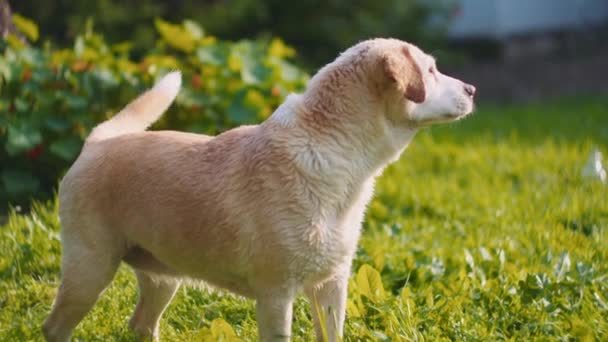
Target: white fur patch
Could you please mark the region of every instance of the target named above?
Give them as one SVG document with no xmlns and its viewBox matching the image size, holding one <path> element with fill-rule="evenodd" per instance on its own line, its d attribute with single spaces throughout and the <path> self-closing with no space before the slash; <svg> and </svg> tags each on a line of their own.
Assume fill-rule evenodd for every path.
<svg viewBox="0 0 608 342">
<path fill-rule="evenodd" d="M 286 97 L 285 101 L 281 104 L 271 116 L 269 120 L 276 122 L 285 127 L 295 127 L 297 119 L 298 107 L 300 104 L 300 94 L 291 94 Z"/>
<path fill-rule="evenodd" d="M 164 76 L 153 88 L 154 90 L 158 90 L 160 94 L 168 98 L 172 99 L 176 97 L 181 87 L 182 82 L 181 75 L 181 71 L 173 71 Z"/>
</svg>

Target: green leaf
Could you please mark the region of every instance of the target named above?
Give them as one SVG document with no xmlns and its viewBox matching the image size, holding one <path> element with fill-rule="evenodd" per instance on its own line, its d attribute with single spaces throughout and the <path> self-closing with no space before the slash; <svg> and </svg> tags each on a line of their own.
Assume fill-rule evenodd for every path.
<svg viewBox="0 0 608 342">
<path fill-rule="evenodd" d="M 133 43 L 128 41 L 124 41 L 126 42 L 123 42 L 112 45 L 111 50 L 118 53 L 128 53 L 132 50 L 133 46 Z"/>
<path fill-rule="evenodd" d="M 8 67 L 7 74 L 5 74 L 6 80 L 8 82 L 20 82 L 20 79 L 24 69 L 22 65 L 19 63 L 13 63 L 15 62 L 7 64 L 9 65 Z"/>
<path fill-rule="evenodd" d="M 2 56 L 0 56 L 0 77 L 4 78 L 6 81 L 10 81 L 11 71 L 8 60 Z"/>
<path fill-rule="evenodd" d="M 347 302 L 346 306 L 346 310 L 348 317 L 354 318 L 355 317 L 361 317 L 362 315 L 359 311 L 357 307 L 357 306 L 352 299 L 348 299 Z"/>
<path fill-rule="evenodd" d="M 53 106 L 55 101 L 55 95 L 54 93 L 45 91 L 39 87 L 38 86 L 38 90 L 36 94 L 36 105 L 37 107 L 42 109 L 46 109 Z M 46 116 L 46 114 L 42 114 L 42 116 Z"/>
<path fill-rule="evenodd" d="M 359 270 L 356 276 L 356 281 L 357 287 L 361 295 L 365 296 L 373 301 L 377 301 L 381 300 L 385 298 L 385 292 L 380 275 L 371 265 L 364 264 Z"/>
<path fill-rule="evenodd" d="M 197 39 L 201 39 L 204 35 L 204 31 L 199 24 L 194 21 L 190 20 L 183 20 L 183 25 L 186 31 L 190 33 L 193 38 Z"/>
<path fill-rule="evenodd" d="M 36 68 L 32 71 L 34 72 L 32 76 L 42 76 L 42 78 L 49 75 L 48 71 L 46 70 L 48 61 L 47 62 L 46 57 L 42 50 L 37 49 L 32 47 L 27 47 L 21 51 L 21 58 L 28 64 L 32 66 L 38 66 L 41 68 Z"/>
<path fill-rule="evenodd" d="M 34 42 L 38 40 L 39 36 L 39 31 L 37 25 L 31 20 L 17 14 L 13 14 L 13 22 L 20 32 L 26 35 L 29 40 Z"/>
<path fill-rule="evenodd" d="M 472 272 L 473 271 L 476 269 L 475 262 L 475 261 L 472 255 L 469 250 L 465 248 L 464 250 L 465 258 L 467 264 L 470 268 Z"/>
<path fill-rule="evenodd" d="M 376 341 L 391 341 L 391 340 L 388 336 L 381 332 L 376 330 L 377 331 L 373 331 L 372 334 L 374 337 Z"/>
<path fill-rule="evenodd" d="M 280 68 L 281 72 L 281 76 L 283 80 L 290 82 L 294 82 L 298 80 L 302 75 L 298 68 L 284 61 L 279 61 L 278 64 Z"/>
<path fill-rule="evenodd" d="M 81 96 L 66 94 L 65 99 L 66 103 L 68 107 L 74 110 L 80 110 L 84 109 L 88 106 L 88 102 L 86 98 Z"/>
<path fill-rule="evenodd" d="M 2 171 L 2 182 L 7 193 L 12 194 L 28 193 L 32 193 L 38 190 L 39 186 L 39 180 L 32 175 L 28 172 L 23 170 L 9 170 L 11 169 Z"/>
<path fill-rule="evenodd" d="M 15 102 L 15 107 L 18 112 L 25 113 L 29 111 L 29 107 L 30 107 L 29 103 L 25 100 L 21 98 L 16 98 L 14 104 Z"/>
<path fill-rule="evenodd" d="M 118 86 L 121 82 L 113 75 L 111 71 L 106 68 L 101 68 L 93 71 L 93 75 L 99 82 L 102 88 L 110 88 Z"/>
<path fill-rule="evenodd" d="M 78 138 L 74 137 L 68 137 L 54 142 L 50 145 L 49 150 L 54 154 L 65 160 L 70 161 L 76 158 L 76 157 L 80 151 L 81 146 L 81 142 Z"/>
<path fill-rule="evenodd" d="M 36 146 L 42 141 L 42 137 L 39 131 L 31 126 L 25 125 L 18 126 L 12 125 L 8 126 L 7 142 L 5 148 L 9 155 L 15 155 L 21 152 L 26 151 Z"/>
<path fill-rule="evenodd" d="M 212 321 L 210 328 L 205 328 L 201 329 L 197 335 L 196 341 L 197 340 L 204 342 L 215 342 L 219 341 L 224 342 L 236 342 L 241 340 L 236 334 L 231 326 L 223 318 L 217 318 Z"/>
<path fill-rule="evenodd" d="M 195 37 L 185 28 L 179 25 L 172 24 L 161 19 L 155 19 L 155 26 L 165 42 L 169 45 L 174 48 L 185 52 L 190 53 L 194 50 L 195 44 Z"/>
<path fill-rule="evenodd" d="M 210 46 L 199 47 L 196 51 L 197 58 L 203 63 L 217 66 L 225 64 L 228 55 L 226 50 L 221 48 L 219 45 L 208 45 Z"/>
<path fill-rule="evenodd" d="M 51 116 L 44 121 L 45 126 L 52 130 L 53 131 L 58 133 L 65 132 L 69 127 L 70 129 L 70 123 L 64 118 L 55 116 Z"/>
<path fill-rule="evenodd" d="M 570 254 L 567 252 L 563 252 L 560 256 L 558 261 L 554 268 L 554 273 L 557 278 L 559 281 L 563 280 L 563 279 L 570 270 L 571 266 Z"/>
<path fill-rule="evenodd" d="M 219 339 L 222 338 L 226 339 L 227 338 L 235 338 L 236 335 L 232 327 L 225 320 L 221 318 L 217 318 L 212 321 L 211 326 L 211 331 L 213 336 Z"/>
<path fill-rule="evenodd" d="M 81 57 L 83 53 L 85 48 L 84 39 L 83 37 L 79 35 L 76 39 L 74 45 L 74 52 L 77 57 Z"/>
<path fill-rule="evenodd" d="M 256 122 L 257 113 L 257 109 L 246 105 L 245 98 L 247 93 L 246 89 L 242 89 L 235 97 L 235 98 L 231 103 L 228 109 L 228 115 L 229 119 L 238 124 L 248 124 Z"/>
<path fill-rule="evenodd" d="M 271 69 L 263 65 L 260 61 L 255 59 L 250 56 L 242 58 L 241 78 L 245 84 L 259 84 L 265 81 L 272 73 Z"/>
<path fill-rule="evenodd" d="M 13 34 L 9 34 L 4 38 L 8 43 L 10 47 L 18 51 L 23 49 L 26 45 L 16 36 Z"/>
<path fill-rule="evenodd" d="M 177 98 L 177 102 L 182 105 L 189 107 L 196 106 L 202 107 L 208 105 L 209 101 L 208 96 L 204 93 L 196 91 L 189 87 L 184 87 L 180 92 Z"/>
</svg>

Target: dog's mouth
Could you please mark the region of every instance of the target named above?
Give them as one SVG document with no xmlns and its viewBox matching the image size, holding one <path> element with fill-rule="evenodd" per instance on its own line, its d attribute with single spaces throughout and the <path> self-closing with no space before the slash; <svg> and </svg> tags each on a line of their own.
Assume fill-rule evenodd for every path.
<svg viewBox="0 0 608 342">
<path fill-rule="evenodd" d="M 457 114 L 454 118 L 453 120 L 456 121 L 461 120 L 473 114 L 475 107 L 474 109 L 474 104 L 471 109 L 463 113 Z"/>
<path fill-rule="evenodd" d="M 441 116 L 441 120 L 442 119 L 446 121 L 454 121 L 461 120 L 472 114 L 475 110 L 475 105 L 472 101 L 471 103 L 463 104 L 459 104 L 458 109 L 458 110 L 452 113 L 448 113 Z"/>
<path fill-rule="evenodd" d="M 448 123 L 461 120 L 473 114 L 474 110 L 474 106 L 475 105 L 471 104 L 470 108 L 464 108 L 461 110 L 456 112 L 443 114 L 431 119 L 419 123 L 425 126 L 429 125 L 434 124 Z"/>
<path fill-rule="evenodd" d="M 437 110 L 437 112 L 432 114 L 426 114 L 420 115 L 415 113 L 410 117 L 413 124 L 419 127 L 424 127 L 436 124 L 443 124 L 461 120 L 471 115 L 474 111 L 475 105 L 472 97 L 466 97 L 458 97 L 454 99 L 450 106 L 442 108 L 444 110 Z"/>
<path fill-rule="evenodd" d="M 463 119 L 467 117 L 473 113 L 475 109 L 475 104 L 471 98 L 469 101 L 461 102 L 459 102 L 457 107 L 458 111 L 454 113 L 449 115 L 449 118 L 453 121 L 455 121 Z"/>
</svg>

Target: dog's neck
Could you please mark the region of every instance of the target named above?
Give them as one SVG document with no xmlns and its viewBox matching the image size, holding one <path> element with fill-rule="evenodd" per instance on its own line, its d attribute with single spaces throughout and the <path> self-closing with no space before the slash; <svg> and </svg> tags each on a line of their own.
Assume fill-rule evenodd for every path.
<svg viewBox="0 0 608 342">
<path fill-rule="evenodd" d="M 391 124 L 382 113 L 384 109 L 382 105 L 374 101 L 370 101 L 362 88 L 360 94 L 350 94 L 348 98 L 333 98 L 330 107 L 316 99 L 318 93 L 307 93 L 300 95 L 290 95 L 269 119 L 267 123 L 279 125 L 287 130 L 286 143 L 291 146 L 292 156 L 300 171 L 313 177 L 338 180 L 344 183 L 341 187 L 356 189 L 379 174 L 390 163 L 396 160 L 414 136 L 417 129 Z"/>
</svg>

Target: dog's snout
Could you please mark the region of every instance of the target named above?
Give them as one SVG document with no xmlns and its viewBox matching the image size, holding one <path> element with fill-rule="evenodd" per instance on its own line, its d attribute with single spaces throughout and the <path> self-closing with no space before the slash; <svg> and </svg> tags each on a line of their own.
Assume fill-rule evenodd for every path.
<svg viewBox="0 0 608 342">
<path fill-rule="evenodd" d="M 475 86 L 468 84 L 464 84 L 464 89 L 467 94 L 471 97 L 473 97 L 475 94 L 476 90 Z"/>
</svg>

